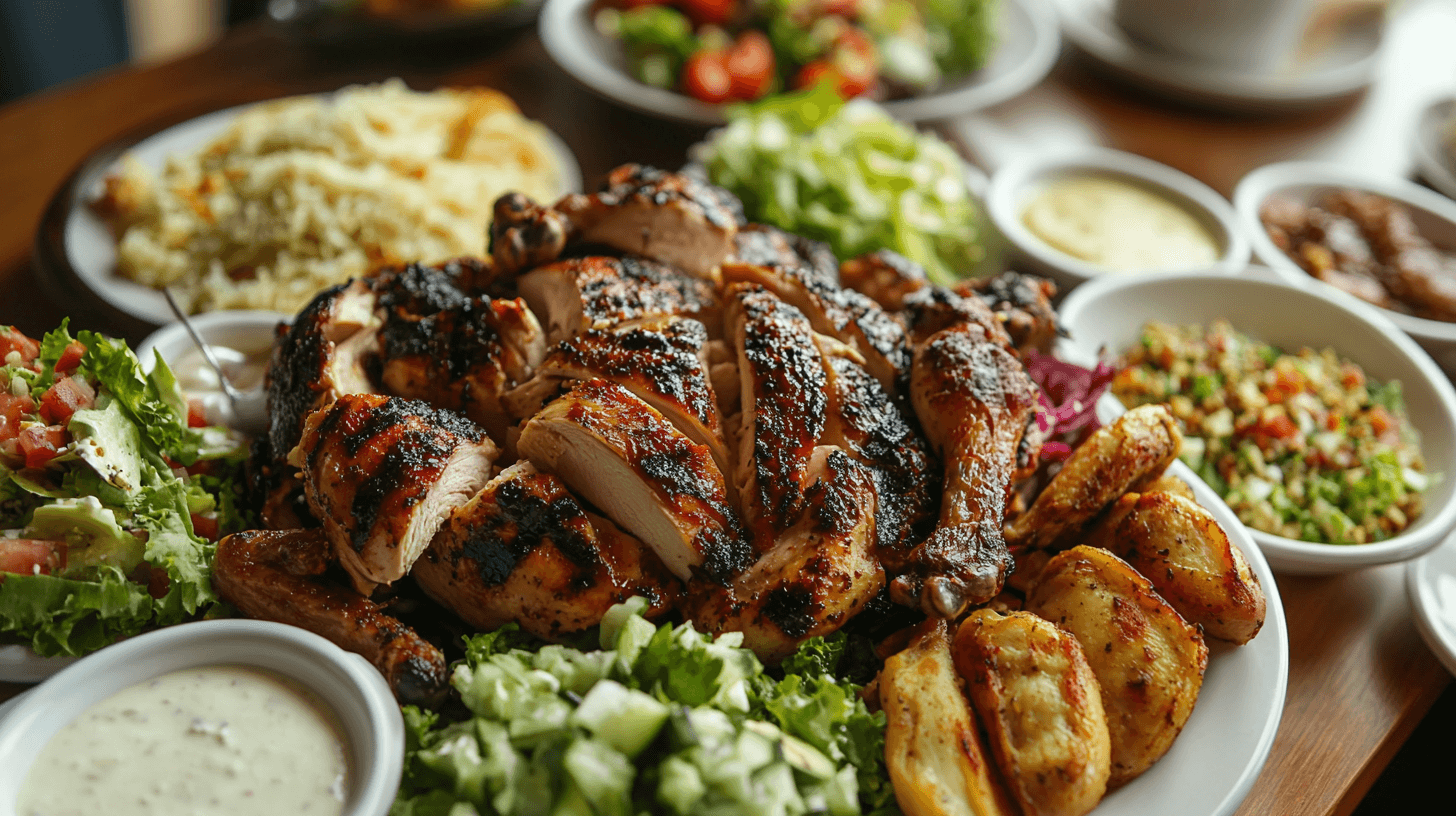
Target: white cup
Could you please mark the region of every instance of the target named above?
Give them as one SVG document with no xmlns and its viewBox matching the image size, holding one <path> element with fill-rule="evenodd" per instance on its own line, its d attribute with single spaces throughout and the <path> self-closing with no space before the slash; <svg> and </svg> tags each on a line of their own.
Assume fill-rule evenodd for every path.
<svg viewBox="0 0 1456 816">
<path fill-rule="evenodd" d="M 1290 59 L 1298 47 L 1310 15 L 1312 0 L 1113 0 L 1113 19 L 1130 36 L 1168 54 L 1214 66 L 1250 73 L 1263 73 L 1278 69 Z"/>
</svg>

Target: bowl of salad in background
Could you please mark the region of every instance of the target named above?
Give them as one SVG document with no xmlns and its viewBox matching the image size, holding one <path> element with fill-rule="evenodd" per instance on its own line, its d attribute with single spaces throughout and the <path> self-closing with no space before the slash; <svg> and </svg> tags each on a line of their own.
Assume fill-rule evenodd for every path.
<svg viewBox="0 0 1456 816">
<path fill-rule="evenodd" d="M 1256 267 L 1240 277 L 1203 273 L 1167 273 L 1101 278 L 1077 288 L 1062 305 L 1061 318 L 1069 336 L 1057 350 L 1069 360 L 1086 365 L 1102 353 L 1121 360 L 1142 345 L 1149 323 L 1209 328 L 1224 320 L 1241 338 L 1220 328 L 1212 345 L 1250 351 L 1254 374 L 1214 376 L 1190 363 L 1199 353 L 1182 354 L 1177 344 L 1154 338 L 1147 345 L 1167 368 L 1144 392 L 1150 399 L 1160 387 L 1169 401 L 1186 400 L 1182 412 L 1224 400 L 1231 410 L 1204 427 L 1201 415 L 1185 436 L 1184 459 L 1234 507 L 1275 571 L 1296 574 L 1326 574 L 1412 559 L 1439 545 L 1456 522 L 1456 390 L 1424 352 L 1372 307 L 1309 283 L 1300 286 Z M 1331 539 L 1360 540 L 1352 530 L 1391 513 L 1418 492 L 1421 509 L 1402 530 L 1365 536 L 1366 543 L 1324 543 Z M 1399 438 L 1402 417 L 1407 418 L 1420 461 L 1398 461 L 1398 454 L 1361 443 L 1373 423 L 1385 439 Z M 1259 529 L 1260 525 L 1290 532 L 1301 530 L 1325 541 L 1301 540 Z M 1119 414 L 1124 405 L 1109 394 L 1099 405 L 1099 413 Z M 1311 348 L 1315 360 L 1278 359 Z M 1321 365 L 1333 365 L 1334 381 L 1321 381 Z M 1296 449 L 1306 466 L 1279 455 Z M 1340 466 L 1336 472 L 1316 470 L 1315 462 Z M 1118 374 L 1124 385 L 1144 375 Z"/>
<path fill-rule="evenodd" d="M 1046 0 L 547 0 L 540 18 L 541 37 L 551 57 L 577 80 L 607 99 L 649 114 L 696 124 L 723 124 L 726 105 L 812 86 L 825 79 L 846 97 L 865 95 L 883 102 L 893 116 L 914 121 L 948 117 L 993 105 L 1029 89 L 1049 71 L 1059 52 L 1060 41 L 1056 15 Z"/>
<path fill-rule="evenodd" d="M 840 262 L 880 249 L 890 249 L 923 266 L 932 282 L 948 286 L 976 274 L 984 260 L 980 210 L 973 195 L 972 177 L 977 175 L 946 141 L 893 118 L 882 107 L 863 99 L 842 102 L 829 87 L 820 87 L 735 108 L 729 124 L 690 149 L 690 169 L 739 197 L 749 221 L 769 224 L 828 244 Z"/>
</svg>

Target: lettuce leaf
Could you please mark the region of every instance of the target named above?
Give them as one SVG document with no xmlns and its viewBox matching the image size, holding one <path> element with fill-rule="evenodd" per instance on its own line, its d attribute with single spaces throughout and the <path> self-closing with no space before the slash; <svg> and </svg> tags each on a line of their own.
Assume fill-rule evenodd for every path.
<svg viewBox="0 0 1456 816">
<path fill-rule="evenodd" d="M 81 655 L 108 645 L 121 637 L 136 634 L 152 619 L 153 603 L 145 588 L 128 580 L 115 567 L 101 567 L 95 580 L 74 580 L 45 575 L 6 574 L 0 585 L 0 631 L 16 635 L 42 656 Z"/>
</svg>

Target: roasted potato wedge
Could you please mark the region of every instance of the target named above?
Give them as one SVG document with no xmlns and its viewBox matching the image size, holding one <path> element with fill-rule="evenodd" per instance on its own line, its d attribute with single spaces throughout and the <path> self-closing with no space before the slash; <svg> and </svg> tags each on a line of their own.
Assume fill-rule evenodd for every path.
<svg viewBox="0 0 1456 816">
<path fill-rule="evenodd" d="M 1026 816 L 1081 816 L 1094 808 L 1105 793 L 1110 771 L 1110 742 L 1099 687 L 1079 642 L 1070 634 L 1038 616 L 1023 611 L 1002 615 L 987 608 L 974 611 L 959 627 L 952 649 L 955 665 L 966 683 L 967 693 L 988 734 L 988 740 L 1009 789 Z"/>
<path fill-rule="evenodd" d="M 1189 622 L 1203 627 L 1204 634 L 1241 645 L 1257 635 L 1266 615 L 1266 601 L 1261 586 L 1238 547 L 1234 546 L 1211 513 L 1196 502 L 1178 495 L 1162 493 L 1143 493 L 1132 510 L 1118 522 L 1115 532 L 1108 539 L 1108 549 L 1124 558 L 1130 565 L 1149 580 L 1161 596 Z"/>
<path fill-rule="evenodd" d="M 1026 512 L 1014 520 L 1006 529 L 1007 544 L 1013 548 L 1060 549 L 1059 542 L 1070 540 L 1074 543 L 1084 527 L 1126 491 L 1140 491 L 1160 477 L 1181 449 L 1183 437 L 1168 405 L 1142 405 L 1125 413 L 1115 422 L 1098 430 L 1075 450 Z"/>
<path fill-rule="evenodd" d="M 1076 636 L 1099 683 L 1111 744 L 1111 771 L 1108 788 L 1114 788 L 1138 776 L 1166 752 L 1193 711 L 1207 663 L 1208 650 L 1198 629 L 1185 621 L 1154 589 L 1150 582 L 1118 557 L 1102 549 L 1079 546 L 1058 554 L 1049 562 L 1027 599 L 1026 610 L 1047 619 Z"/>
<path fill-rule="evenodd" d="M 951 656 L 949 625 L 944 619 L 923 623 L 906 649 L 887 659 L 879 677 L 880 702 L 887 716 L 885 756 L 898 804 L 906 816 L 1016 816 L 1017 812 L 986 749 L 956 673 Z"/>
</svg>

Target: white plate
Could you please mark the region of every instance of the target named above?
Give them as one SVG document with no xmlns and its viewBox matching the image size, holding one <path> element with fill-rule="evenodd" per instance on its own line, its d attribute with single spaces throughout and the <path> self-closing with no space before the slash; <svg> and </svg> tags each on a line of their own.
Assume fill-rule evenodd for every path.
<svg viewBox="0 0 1456 816">
<path fill-rule="evenodd" d="M 145 327 L 156 327 L 174 320 L 161 292 L 115 274 L 116 242 L 104 221 L 88 205 L 103 192 L 103 178 L 119 170 L 123 151 L 159 174 L 169 156 L 194 152 L 222 133 L 248 105 L 213 112 L 160 131 L 128 147 L 113 146 L 95 154 L 58 193 L 43 221 L 37 243 L 39 261 L 48 277 L 58 277 L 76 289 L 99 300 L 103 306 Z M 555 134 L 547 130 L 548 142 L 562 169 L 562 194 L 581 191 L 582 180 L 579 167 L 569 148 Z"/>
<path fill-rule="evenodd" d="M 997 32 L 998 44 L 989 64 L 967 78 L 925 95 L 882 103 L 897 118 L 913 121 L 947 118 L 988 107 L 1018 95 L 1040 81 L 1052 67 L 1059 52 L 1060 42 L 1056 17 L 1047 0 L 1002 0 Z M 723 106 L 711 105 L 672 91 L 643 84 L 627 73 L 620 44 L 596 32 L 591 15 L 592 0 L 547 0 L 540 18 L 540 37 L 553 60 L 582 84 L 603 97 L 643 113 L 692 124 L 711 125 L 724 123 Z"/>
<path fill-rule="evenodd" d="M 1235 329 L 1284 349 L 1333 347 L 1377 381 L 1401 380 L 1410 419 L 1419 433 L 1428 471 L 1442 474 L 1426 495 L 1426 512 L 1401 534 L 1383 542 L 1346 546 L 1300 541 L 1249 529 L 1272 568 L 1286 574 L 1327 574 L 1413 559 L 1436 547 L 1456 527 L 1456 391 L 1427 355 L 1374 308 L 1322 285 L 1287 281 L 1264 269 L 1236 276 L 1201 273 L 1165 273 L 1096 279 L 1076 289 L 1061 306 L 1062 325 L 1072 336 L 1058 346 L 1067 359 L 1086 365 L 1095 360 L 1100 347 L 1115 355 L 1136 343 L 1145 322 L 1155 319 L 1178 324 L 1207 324 L 1218 318 L 1228 319 Z M 1109 394 L 1098 407 L 1102 416 L 1116 416 L 1123 407 Z"/>
<path fill-rule="evenodd" d="M 1321 162 L 1281 162 L 1258 168 L 1241 179 L 1235 190 L 1234 207 L 1250 239 L 1256 258 L 1296 286 L 1311 284 L 1332 291 L 1336 289 L 1313 279 L 1297 264 L 1273 244 L 1259 218 L 1259 211 L 1265 200 L 1278 192 L 1309 204 L 1320 191 L 1332 188 L 1351 188 L 1379 194 L 1407 206 L 1417 229 L 1432 244 L 1448 252 L 1456 252 L 1456 202 L 1403 178 L 1370 174 L 1357 167 Z M 1456 375 L 1456 322 L 1437 321 L 1377 308 L 1379 312 L 1420 344 L 1449 375 Z"/>
<path fill-rule="evenodd" d="M 1332 30 L 1333 35 L 1313 54 L 1303 54 L 1284 70 L 1267 73 L 1251 73 L 1205 65 L 1160 53 L 1130 38 L 1112 19 L 1111 0 L 1056 0 L 1066 38 L 1095 61 L 1128 80 L 1177 99 L 1224 109 L 1247 111 L 1269 111 L 1320 104 L 1354 94 L 1372 83 L 1384 27 L 1375 15 L 1353 14 Z"/>
<path fill-rule="evenodd" d="M 1406 568 L 1406 589 L 1417 627 L 1426 642 L 1449 672 L 1456 674 L 1456 534 L 1429 554 L 1408 564 Z"/>
<path fill-rule="evenodd" d="M 1456 199 L 1456 136 L 1447 136 L 1456 126 L 1456 98 L 1438 101 L 1427 107 L 1418 123 L 1414 143 L 1414 152 L 1420 175 L 1434 187 L 1448 197 Z"/>
<path fill-rule="evenodd" d="M 1141 776 L 1107 796 L 1091 816 L 1144 816 L 1176 813 L 1180 816 L 1227 816 L 1236 811 L 1262 770 L 1282 717 L 1289 667 L 1287 626 L 1277 584 L 1266 560 L 1230 509 L 1193 472 L 1177 461 L 1169 470 L 1191 486 L 1199 503 L 1210 510 L 1233 542 L 1242 550 L 1268 598 L 1265 626 L 1251 642 L 1238 648 L 1210 639 L 1210 655 L 1200 694 L 1190 719 L 1166 755 Z"/>
</svg>

